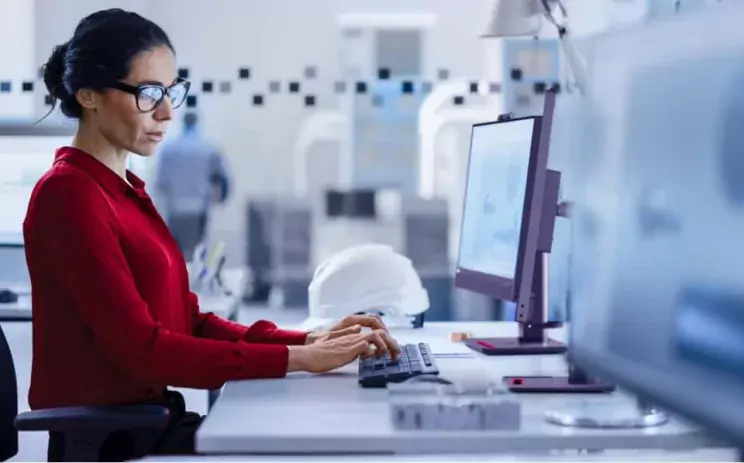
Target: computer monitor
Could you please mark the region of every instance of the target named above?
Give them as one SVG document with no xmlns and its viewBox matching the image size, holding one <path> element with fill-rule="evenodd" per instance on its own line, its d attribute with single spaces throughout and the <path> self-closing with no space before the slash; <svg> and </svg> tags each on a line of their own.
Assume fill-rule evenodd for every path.
<svg viewBox="0 0 744 463">
<path fill-rule="evenodd" d="M 30 278 L 26 261 L 25 250 L 22 241 L 17 241 L 0 241 L 0 289 L 9 289 L 18 294 L 26 294 L 30 293 Z"/>
<path fill-rule="evenodd" d="M 0 243 L 5 235 L 22 234 L 22 224 L 33 188 L 37 180 L 52 166 L 56 149 L 62 146 L 69 145 L 73 137 L 75 128 L 67 125 L 43 124 L 33 125 L 33 121 L 0 121 L 0 163 L 3 167 L 0 171 Z"/>
<path fill-rule="evenodd" d="M 455 276 L 455 286 L 503 300 L 517 302 L 516 320 L 520 325 L 520 337 L 504 338 L 472 339 L 467 342 L 471 347 L 488 355 L 565 353 L 565 345 L 546 337 L 543 330 L 561 324 L 545 322 L 547 299 L 547 257 L 551 250 L 553 230 L 558 208 L 560 173 L 546 169 L 556 92 L 548 91 L 546 95 L 543 115 L 516 119 L 504 118 L 494 122 L 482 123 L 473 125 L 464 199 L 458 261 Z"/>
<path fill-rule="evenodd" d="M 576 159 L 572 177 L 581 178 L 573 215 L 572 297 L 569 360 L 611 381 L 646 402 L 705 427 L 737 448 L 744 448 L 744 244 L 744 163 L 743 150 L 744 93 L 740 90 L 744 69 L 744 30 L 740 22 L 744 14 L 743 2 L 732 2 L 592 40 L 594 61 L 589 70 L 590 94 L 602 96 L 582 104 L 582 148 Z"/>
</svg>

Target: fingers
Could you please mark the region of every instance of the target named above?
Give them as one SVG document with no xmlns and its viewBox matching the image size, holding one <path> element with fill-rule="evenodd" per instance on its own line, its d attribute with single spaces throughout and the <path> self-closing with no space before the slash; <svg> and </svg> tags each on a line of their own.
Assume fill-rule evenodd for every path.
<svg viewBox="0 0 744 463">
<path fill-rule="evenodd" d="M 377 358 L 383 355 L 387 352 L 387 346 L 379 330 L 364 334 L 364 338 L 370 345 L 370 347 L 374 346 L 373 348 L 375 349 L 374 354 Z"/>
<path fill-rule="evenodd" d="M 391 354 L 392 359 L 396 359 L 400 353 L 401 350 L 399 345 L 395 339 L 387 332 L 384 331 L 380 333 L 388 349 Z"/>
<path fill-rule="evenodd" d="M 369 355 L 370 347 L 370 343 L 364 340 L 358 342 L 352 347 L 352 351 L 355 357 L 360 356 L 364 357 Z"/>
<path fill-rule="evenodd" d="M 365 340 L 358 340 L 344 349 L 344 354 L 345 352 L 343 363 L 344 365 L 349 363 L 353 361 L 358 358 L 364 358 L 369 357 L 370 353 L 370 343 Z"/>
<path fill-rule="evenodd" d="M 359 325 L 363 327 L 369 328 L 373 330 L 382 330 L 387 331 L 387 328 L 379 315 L 353 315 L 346 317 L 342 320 L 341 324 L 345 326 L 352 325 Z"/>
<path fill-rule="evenodd" d="M 351 335 L 355 335 L 361 333 L 362 327 L 359 325 L 354 325 L 339 330 L 333 331 L 328 333 L 328 339 L 334 339 L 342 337 Z"/>
<path fill-rule="evenodd" d="M 378 357 L 385 355 L 389 351 L 394 360 L 400 352 L 400 348 L 396 340 L 387 332 L 383 330 L 375 330 L 375 331 L 363 334 L 361 339 L 368 341 L 374 350 L 374 355 Z"/>
<path fill-rule="evenodd" d="M 365 333 L 358 333 L 359 327 L 350 327 L 333 333 L 333 339 L 332 343 L 337 345 L 342 350 L 348 352 L 354 352 L 354 355 L 360 356 L 364 358 L 372 356 L 379 357 L 383 356 L 389 352 L 392 359 L 397 359 L 401 349 L 397 341 L 385 330 L 377 330 Z M 367 347 L 361 351 L 356 351 L 361 343 L 366 343 Z"/>
</svg>

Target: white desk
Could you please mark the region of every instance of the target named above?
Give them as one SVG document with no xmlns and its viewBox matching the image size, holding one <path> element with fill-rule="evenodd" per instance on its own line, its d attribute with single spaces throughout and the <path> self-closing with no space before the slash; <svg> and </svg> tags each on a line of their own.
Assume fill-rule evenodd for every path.
<svg viewBox="0 0 744 463">
<path fill-rule="evenodd" d="M 632 462 L 727 462 L 738 461 L 738 453 L 731 449 L 703 449 L 694 451 L 673 452 L 654 450 L 612 451 L 588 454 L 574 451 L 545 453 L 541 452 L 490 455 L 478 454 L 416 455 L 354 455 L 353 457 L 341 455 L 261 455 L 260 461 L 266 463 L 314 462 L 365 463 L 395 462 L 406 463 L 419 462 L 423 463 L 494 462 L 532 463 L 538 461 L 554 463 L 615 463 L 623 461 Z M 150 456 L 140 461 L 181 463 L 186 462 L 200 463 L 205 462 L 246 462 L 246 457 L 235 455 L 197 455 L 193 456 Z"/>
<path fill-rule="evenodd" d="M 12 303 L 0 303 L 0 322 L 5 322 L 32 321 L 32 313 L 30 295 L 26 294 L 21 294 L 16 302 Z"/>
<path fill-rule="evenodd" d="M 595 430 L 563 428 L 545 423 L 542 413 L 553 407 L 564 405 L 569 401 L 611 401 L 621 407 L 634 407 L 634 399 L 619 393 L 608 395 L 569 395 L 553 394 L 521 396 L 523 419 L 520 431 L 422 433 L 394 431 L 389 419 L 386 389 L 361 389 L 357 383 L 357 364 L 352 364 L 330 374 L 316 376 L 299 373 L 277 380 L 253 380 L 228 383 L 197 433 L 197 450 L 202 453 L 225 454 L 291 454 L 306 453 L 337 454 L 494 453 L 508 453 L 562 449 L 655 449 L 686 450 L 717 445 L 702 432 L 674 420 L 661 427 L 642 430 Z M 471 358 L 436 358 L 442 376 L 455 381 L 474 375 L 489 375 L 496 380 L 505 375 L 565 374 L 566 368 L 563 356 L 487 357 L 474 354 Z M 515 323 L 430 323 L 420 330 L 393 331 L 400 342 L 430 342 L 435 353 L 446 346 L 451 331 L 468 331 L 477 336 L 508 336 L 517 334 Z"/>
</svg>

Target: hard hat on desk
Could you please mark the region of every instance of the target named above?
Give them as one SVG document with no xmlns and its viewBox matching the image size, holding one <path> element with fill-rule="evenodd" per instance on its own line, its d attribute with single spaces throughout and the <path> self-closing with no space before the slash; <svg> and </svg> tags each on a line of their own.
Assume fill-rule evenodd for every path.
<svg viewBox="0 0 744 463">
<path fill-rule="evenodd" d="M 360 312 L 381 312 L 391 322 L 396 318 L 413 317 L 429 309 L 429 298 L 410 259 L 396 252 L 389 245 L 365 244 L 348 248 L 332 256 L 317 267 L 309 287 L 309 320 L 316 320 L 320 325 L 323 320 L 331 321 Z"/>
</svg>

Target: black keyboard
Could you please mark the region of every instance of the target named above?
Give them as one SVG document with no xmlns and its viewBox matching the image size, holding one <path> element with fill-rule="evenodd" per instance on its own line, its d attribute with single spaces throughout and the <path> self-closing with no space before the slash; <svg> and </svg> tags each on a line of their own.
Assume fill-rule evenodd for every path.
<svg viewBox="0 0 744 463">
<path fill-rule="evenodd" d="M 389 383 L 395 383 L 404 381 L 412 377 L 424 374 L 438 375 L 439 371 L 428 344 L 424 343 L 410 344 L 401 346 L 401 351 L 397 359 L 393 361 L 389 353 L 382 357 L 376 358 L 372 357 L 359 360 L 359 384 L 363 387 L 384 387 Z"/>
</svg>

